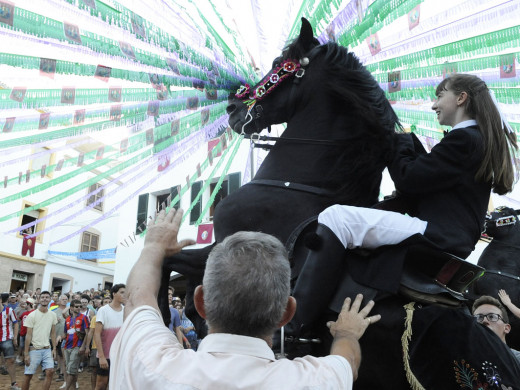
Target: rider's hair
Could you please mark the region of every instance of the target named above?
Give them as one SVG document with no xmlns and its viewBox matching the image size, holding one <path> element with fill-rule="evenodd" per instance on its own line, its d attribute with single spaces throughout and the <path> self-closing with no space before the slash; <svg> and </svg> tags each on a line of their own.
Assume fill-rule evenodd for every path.
<svg viewBox="0 0 520 390">
<path fill-rule="evenodd" d="M 216 245 L 209 255 L 203 280 L 204 306 L 208 327 L 214 331 L 256 337 L 263 337 L 271 335 L 277 328 L 287 305 L 290 292 L 290 266 L 285 248 L 281 242 L 273 236 L 258 232 L 238 232 L 228 237 L 222 242 Z"/>
<path fill-rule="evenodd" d="M 497 307 L 501 312 L 501 316 L 504 323 L 509 324 L 509 320 L 507 312 L 505 308 L 498 299 L 495 298 L 491 296 L 485 295 L 483 295 L 475 301 L 472 307 L 472 313 L 474 313 L 477 308 L 485 304 Z"/>
<path fill-rule="evenodd" d="M 465 104 L 465 112 L 477 122 L 479 131 L 482 136 L 484 145 L 482 162 L 475 176 L 476 180 L 480 182 L 492 182 L 493 191 L 498 194 L 504 194 L 511 191 L 518 175 L 518 162 L 515 158 L 515 150 L 518 150 L 516 135 L 503 126 L 501 116 L 492 98 L 485 82 L 478 77 L 473 75 L 456 73 L 443 80 L 436 88 L 436 97 L 442 91 L 451 90 L 456 96 L 463 92 L 467 92 L 467 100 Z"/>
</svg>

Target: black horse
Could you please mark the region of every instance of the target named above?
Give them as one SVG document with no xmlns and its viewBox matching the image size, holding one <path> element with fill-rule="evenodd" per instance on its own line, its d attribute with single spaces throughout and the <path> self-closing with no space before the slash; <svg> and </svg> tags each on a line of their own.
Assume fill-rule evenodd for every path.
<svg viewBox="0 0 520 390">
<path fill-rule="evenodd" d="M 303 244 L 305 232 L 312 231 L 312 222 L 321 211 L 333 204 L 346 204 L 369 207 L 377 203 L 382 172 L 391 152 L 392 137 L 400 126 L 398 119 L 377 82 L 352 53 L 335 43 L 320 44 L 313 36 L 312 26 L 303 18 L 300 35 L 274 62 L 272 70 L 255 87 L 243 86 L 230 98 L 228 107 L 229 123 L 235 132 L 247 134 L 257 133 L 272 124 L 287 122 L 287 128 L 274 145 L 252 181 L 221 201 L 215 211 L 214 224 L 216 241 L 220 242 L 227 236 L 241 230 L 262 231 L 273 235 L 285 242 L 290 254 L 294 283 L 308 252 Z M 462 388 L 461 380 L 469 386 L 478 383 L 491 383 L 482 365 L 482 357 L 496 365 L 495 371 L 501 375 L 496 385 L 517 386 L 511 378 L 520 378 L 520 369 L 504 345 L 498 344 L 489 330 L 476 323 L 463 309 L 424 307 L 399 296 L 384 294 L 378 300 L 376 312 L 382 314 L 382 320 L 368 329 L 362 340 L 363 362 L 356 385 L 356 389 Z M 171 271 L 177 271 L 187 277 L 187 313 L 200 331 L 202 323 L 192 308 L 191 295 L 195 286 L 201 283 L 207 257 L 212 246 L 197 250 L 184 250 L 175 256 L 165 259 L 159 301 L 166 322 L 170 319 L 166 301 L 166 289 Z M 324 316 L 315 333 L 321 338 L 320 352 L 311 347 L 311 353 L 327 353 L 330 345 L 330 336 L 324 325 L 328 317 Z M 296 353 L 308 353 L 297 344 Z M 268 137 L 251 136 L 255 139 L 272 139 Z M 475 349 L 482 348 L 484 356 Z M 338 313 L 330 313 L 332 319 Z"/>
<path fill-rule="evenodd" d="M 488 295 L 498 298 L 498 289 L 504 289 L 508 293 L 513 303 L 520 307 L 520 231 L 519 210 L 501 206 L 489 214 L 486 220 L 486 227 L 485 234 L 493 239 L 484 250 L 477 263 L 487 270 L 485 275 L 476 282 L 473 287 L 474 296 Z M 510 320 L 512 329 L 508 337 L 508 344 L 515 349 L 520 349 L 520 319 L 510 314 Z"/>
</svg>

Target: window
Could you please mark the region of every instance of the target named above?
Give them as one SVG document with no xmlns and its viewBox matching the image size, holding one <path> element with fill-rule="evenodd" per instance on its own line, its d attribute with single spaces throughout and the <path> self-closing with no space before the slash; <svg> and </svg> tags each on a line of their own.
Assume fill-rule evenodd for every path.
<svg viewBox="0 0 520 390">
<path fill-rule="evenodd" d="M 32 149 L 32 155 L 36 157 L 31 158 L 29 169 L 32 171 L 40 171 L 41 173 L 43 167 L 44 170 L 55 163 L 55 153 L 51 153 L 50 149 L 42 147 L 37 147 Z M 45 176 L 52 178 L 52 173 L 50 173 Z"/>
<path fill-rule="evenodd" d="M 220 201 L 230 194 L 237 190 L 240 186 L 240 173 L 234 173 L 228 175 L 228 179 L 223 181 L 222 185 L 214 199 L 214 201 L 210 208 L 210 220 L 213 220 L 214 211 Z M 212 195 L 215 188 L 216 183 L 211 183 L 210 189 Z"/>
<path fill-rule="evenodd" d="M 175 186 L 170 188 L 171 201 L 172 203 L 175 199 L 177 195 L 179 195 L 179 199 L 174 203 L 171 204 L 171 206 L 177 209 L 180 207 L 180 192 L 181 186 L 179 185 L 180 186 Z"/>
<path fill-rule="evenodd" d="M 90 195 L 87 201 L 86 205 L 88 206 L 94 203 L 99 199 L 101 199 L 104 195 L 104 191 L 103 189 L 96 193 L 97 194 Z M 103 186 L 102 185 L 98 183 L 94 183 L 96 184 L 91 185 L 88 190 L 88 193 L 91 193 L 95 191 L 99 188 Z M 98 202 L 100 203 L 96 204 L 93 208 L 100 211 L 103 211 L 103 202 Z"/>
<path fill-rule="evenodd" d="M 194 224 L 197 221 L 201 214 L 202 210 L 202 195 L 198 200 L 197 202 L 192 209 L 190 215 L 190 224 Z M 202 183 L 201 181 L 197 181 L 192 184 L 191 189 L 191 205 L 199 193 L 202 187 Z"/>
<path fill-rule="evenodd" d="M 25 225 L 41 219 L 47 215 L 47 209 L 44 208 L 26 211 L 29 208 L 35 204 L 23 200 L 22 207 L 23 213 L 20 218 L 18 226 L 23 226 Z M 26 229 L 20 230 L 16 236 L 22 238 L 26 234 L 31 234 L 37 232 L 43 231 L 45 227 L 45 220 L 44 220 Z M 43 241 L 43 233 L 38 235 L 35 242 L 42 243 Z"/>
<path fill-rule="evenodd" d="M 139 196 L 138 203 L 137 219 L 136 230 L 136 234 L 140 234 L 141 232 L 145 230 L 145 227 L 148 214 L 148 206 L 149 194 L 143 194 Z"/>
<path fill-rule="evenodd" d="M 91 232 L 85 231 L 82 235 L 81 252 L 90 252 L 99 250 L 99 235 Z M 98 259 L 87 259 L 90 261 L 95 261 Z"/>
</svg>

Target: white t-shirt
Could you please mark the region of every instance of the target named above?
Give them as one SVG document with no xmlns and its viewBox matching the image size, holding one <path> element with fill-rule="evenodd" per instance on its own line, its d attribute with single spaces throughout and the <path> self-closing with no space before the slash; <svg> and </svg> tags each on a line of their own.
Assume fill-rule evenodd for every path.
<svg viewBox="0 0 520 390">
<path fill-rule="evenodd" d="M 102 324 L 103 328 L 101 334 L 101 338 L 103 350 L 104 355 L 106 359 L 110 359 L 109 352 L 110 354 L 110 348 L 114 339 L 116 335 L 119 331 L 123 323 L 124 307 L 120 311 L 116 311 L 109 305 L 105 305 L 98 310 L 96 317 L 96 322 Z"/>
<path fill-rule="evenodd" d="M 351 367 L 345 358 L 334 355 L 318 358 L 310 356 L 293 360 L 284 359 L 276 360 L 272 351 L 264 340 L 258 338 L 227 334 L 209 334 L 200 344 L 197 352 L 190 349 L 183 349 L 175 337 L 163 323 L 160 313 L 150 306 L 142 306 L 135 309 L 127 319 L 112 344 L 112 357 L 110 373 L 110 389 L 140 390 L 145 389 L 202 390 L 227 389 L 302 389 L 310 390 L 333 389 L 351 389 L 353 380 Z"/>
<path fill-rule="evenodd" d="M 31 344 L 37 349 L 48 347 L 50 346 L 50 342 L 52 326 L 57 324 L 57 318 L 55 313 L 49 310 L 45 313 L 42 313 L 38 308 L 30 313 L 27 317 L 24 322 L 24 326 L 33 329 L 32 336 Z"/>
</svg>

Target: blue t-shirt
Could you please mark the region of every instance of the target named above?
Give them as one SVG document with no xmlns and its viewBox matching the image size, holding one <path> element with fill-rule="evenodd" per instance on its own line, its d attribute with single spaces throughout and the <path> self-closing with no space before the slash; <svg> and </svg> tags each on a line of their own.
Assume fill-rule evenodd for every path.
<svg viewBox="0 0 520 390">
<path fill-rule="evenodd" d="M 173 333 L 175 329 L 181 325 L 180 318 L 178 311 L 178 310 L 172 307 L 170 307 L 170 309 L 171 316 L 170 321 L 169 328 Z"/>
</svg>

